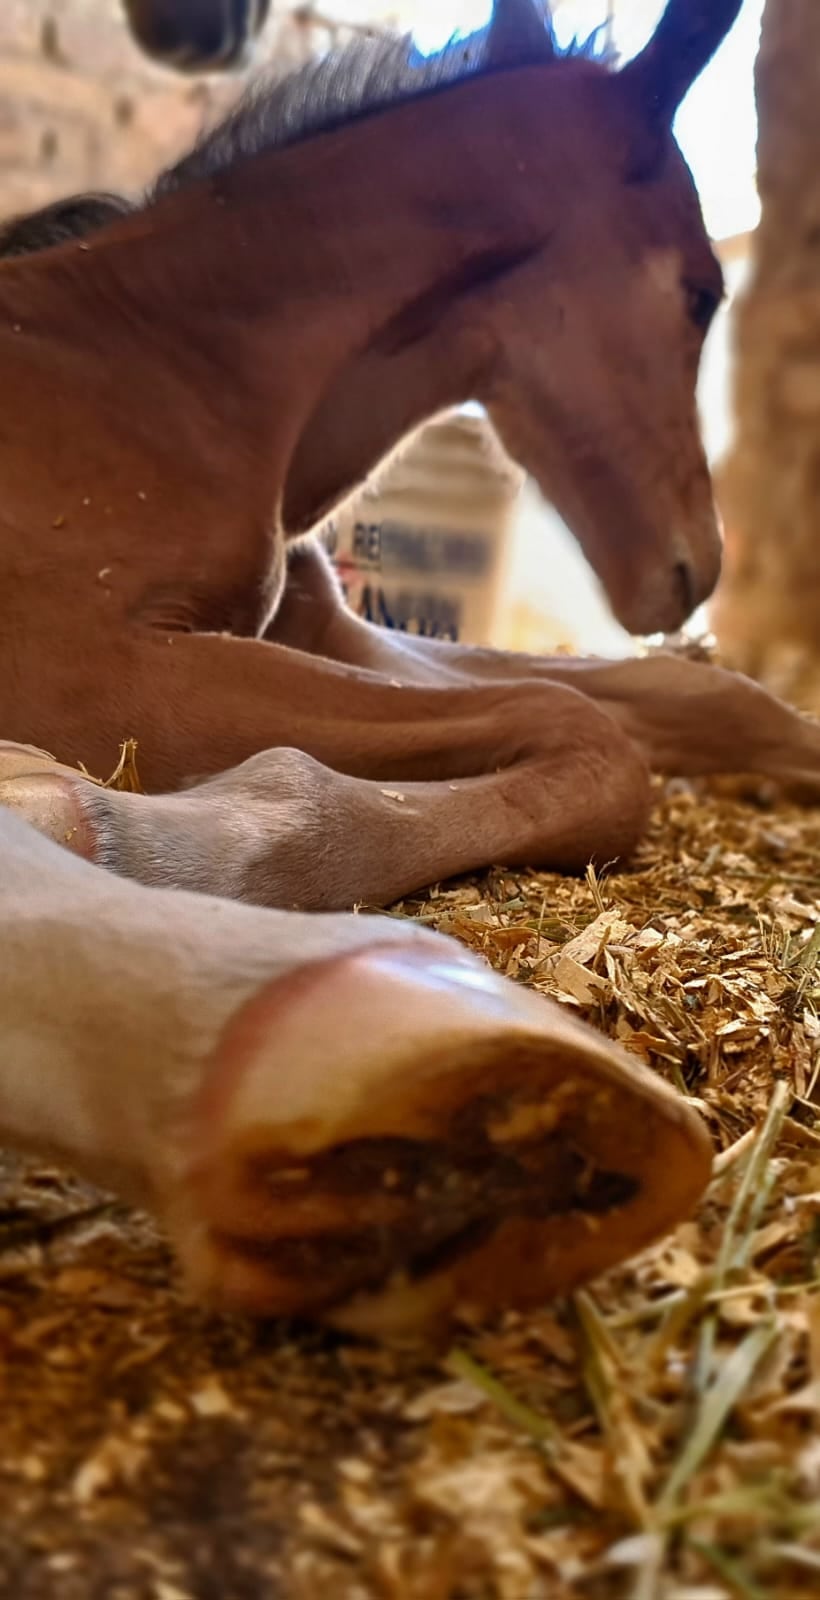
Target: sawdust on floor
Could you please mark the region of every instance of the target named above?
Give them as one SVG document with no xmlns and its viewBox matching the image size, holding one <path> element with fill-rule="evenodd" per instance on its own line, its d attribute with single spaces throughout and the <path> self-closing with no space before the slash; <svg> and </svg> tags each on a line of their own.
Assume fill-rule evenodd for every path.
<svg viewBox="0 0 820 1600">
<path fill-rule="evenodd" d="M 486 1328 L 463 1327 L 450 1351 L 396 1354 L 304 1330 L 209 1318 L 182 1301 L 171 1258 L 153 1225 L 54 1170 L 8 1158 L 0 1168 L 0 1595 L 25 1600 L 399 1600 L 723 1600 L 784 1600 L 820 1589 L 820 821 L 817 813 L 748 803 L 678 783 L 659 788 L 655 822 L 631 869 L 580 880 L 495 870 L 395 908 L 462 939 L 503 973 L 558 999 L 665 1075 L 702 1108 L 719 1150 L 713 1184 L 697 1216 L 660 1245 L 569 1301 Z"/>
</svg>

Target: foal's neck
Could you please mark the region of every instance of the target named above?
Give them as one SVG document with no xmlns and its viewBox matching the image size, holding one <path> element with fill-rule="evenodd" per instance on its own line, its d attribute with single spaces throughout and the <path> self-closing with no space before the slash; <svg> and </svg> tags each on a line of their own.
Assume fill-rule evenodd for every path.
<svg viewBox="0 0 820 1600">
<path fill-rule="evenodd" d="M 498 84 L 476 83 L 400 107 L 270 158 L 270 182 L 287 177 L 290 197 L 300 196 L 291 238 L 296 276 L 307 266 L 314 274 L 310 288 L 293 286 L 304 307 L 294 361 L 308 381 L 296 405 L 293 394 L 275 426 L 291 430 L 279 507 L 285 532 L 298 536 L 329 511 L 416 427 L 436 413 L 475 396 L 480 375 L 491 356 L 486 331 L 464 311 L 471 291 L 534 247 L 544 225 L 512 228 L 493 188 L 499 163 L 496 139 L 504 118 L 476 115 L 475 99 L 498 99 Z M 488 140 L 485 151 L 477 138 L 474 162 L 466 169 L 459 117 L 466 111 Z M 287 295 L 273 309 L 270 349 L 275 349 L 293 323 Z M 259 158 L 257 173 L 248 171 L 243 194 L 266 193 L 265 158 Z M 287 200 L 274 212 L 277 228 L 289 225 Z"/>
<path fill-rule="evenodd" d="M 263 153 L 210 180 L 173 193 L 70 256 L 62 251 L 63 312 L 70 322 L 76 303 L 99 324 L 111 319 L 110 339 L 93 341 L 119 369 L 120 394 L 129 369 L 161 362 L 191 393 L 194 411 L 211 389 L 222 434 L 223 470 L 235 451 L 237 495 L 247 466 L 249 439 L 258 464 L 257 493 L 269 493 L 287 531 L 297 535 L 311 526 L 417 425 L 450 405 L 473 397 L 476 376 L 486 355 L 481 332 L 457 311 L 470 289 L 536 244 L 532 219 L 512 231 L 498 192 L 503 105 L 499 105 L 498 84 L 487 81 L 456 87 L 281 150 Z M 463 160 L 465 112 L 475 133 L 475 160 Z M 155 419 L 164 438 L 174 436 L 174 417 Z"/>
</svg>

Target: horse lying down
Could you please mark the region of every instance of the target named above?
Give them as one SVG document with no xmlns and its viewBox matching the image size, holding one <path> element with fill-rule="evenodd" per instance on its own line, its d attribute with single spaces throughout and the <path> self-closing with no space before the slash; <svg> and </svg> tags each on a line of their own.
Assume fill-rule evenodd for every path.
<svg viewBox="0 0 820 1600">
<path fill-rule="evenodd" d="M 248 99 L 139 202 L 83 197 L 5 228 L 0 276 L 0 594 L 0 909 L 2 916 L 0 1124 L 8 1141 L 54 1154 L 161 1211 L 196 1290 L 223 1304 L 261 1312 L 307 1312 L 362 1331 L 397 1332 L 455 1308 L 534 1305 L 634 1250 L 689 1211 L 709 1174 L 708 1138 L 687 1104 L 559 1010 L 503 982 L 447 941 L 387 920 L 337 914 L 500 859 L 571 870 L 629 854 L 648 818 L 650 772 L 757 772 L 817 796 L 820 729 L 743 679 L 670 656 L 618 663 L 512 656 L 379 632 L 348 613 L 310 529 L 380 458 L 428 416 L 469 397 L 484 402 L 507 449 L 533 473 L 573 527 L 621 619 L 636 632 L 676 628 L 718 579 L 719 539 L 694 407 L 698 355 L 722 286 L 691 181 L 669 131 L 676 106 L 735 18 L 740 0 L 671 0 L 647 49 L 619 72 L 583 51 L 560 55 L 548 21 L 524 0 L 500 0 L 487 33 L 417 65 L 405 41 L 358 45 Z M 77 770 L 104 771 L 124 736 L 138 738 L 147 796 L 103 790 Z"/>
</svg>

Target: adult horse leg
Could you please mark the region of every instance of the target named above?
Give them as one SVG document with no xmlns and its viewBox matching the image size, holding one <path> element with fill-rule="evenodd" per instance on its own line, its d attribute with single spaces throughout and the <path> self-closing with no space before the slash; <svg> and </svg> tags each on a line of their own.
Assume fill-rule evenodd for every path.
<svg viewBox="0 0 820 1600">
<path fill-rule="evenodd" d="M 232 1310 L 311 1315 L 366 1332 L 399 1333 L 466 1305 L 483 1310 L 537 1304 L 635 1250 L 688 1212 L 709 1177 L 709 1143 L 699 1119 L 668 1088 L 552 1004 L 497 977 L 450 940 L 386 918 L 290 915 L 128 883 L 71 856 L 0 807 L 0 1134 L 5 1142 L 55 1158 L 157 1210 L 167 1225 L 193 1291 Z"/>
<path fill-rule="evenodd" d="M 767 776 L 810 798 L 820 798 L 820 723 L 799 713 L 743 675 L 662 652 L 645 658 L 611 661 L 594 658 L 537 657 L 456 644 L 379 629 L 354 616 L 345 604 L 325 553 L 315 544 L 302 547 L 291 556 L 285 593 L 268 637 L 357 666 L 374 669 L 402 683 L 507 687 L 512 694 L 518 682 L 552 684 L 575 690 L 599 705 L 641 750 L 653 771 L 683 775 L 737 773 Z"/>
<path fill-rule="evenodd" d="M 569 871 L 629 853 L 646 823 L 649 784 L 642 758 L 613 722 L 590 702 L 563 687 L 527 685 L 513 699 L 491 687 L 452 691 L 399 690 L 379 677 L 331 668 L 321 660 L 265 643 L 192 636 L 176 639 L 170 651 L 153 644 L 143 648 L 162 669 L 162 688 L 150 697 L 151 668 L 143 661 L 141 696 L 123 726 L 141 738 L 147 767 L 174 787 L 209 767 L 227 765 L 255 747 L 298 737 L 300 748 L 265 748 L 239 765 L 176 793 L 147 796 L 109 791 L 27 746 L 0 745 L 0 800 L 54 839 L 87 858 L 144 883 L 198 889 L 256 903 L 313 910 L 386 903 L 432 882 L 497 861 L 539 863 Z M 137 651 L 125 673 L 111 676 L 141 686 Z"/>
</svg>

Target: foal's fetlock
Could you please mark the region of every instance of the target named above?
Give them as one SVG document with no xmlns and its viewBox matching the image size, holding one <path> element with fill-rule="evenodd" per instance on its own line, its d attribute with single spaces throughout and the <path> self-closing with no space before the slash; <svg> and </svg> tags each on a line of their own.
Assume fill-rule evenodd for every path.
<svg viewBox="0 0 820 1600">
<path fill-rule="evenodd" d="M 547 723 L 552 744 L 531 762 L 532 768 L 539 773 L 544 793 L 544 823 L 549 825 L 545 849 L 530 863 L 572 873 L 585 870 L 591 861 L 600 867 L 628 859 L 645 833 L 650 816 L 652 796 L 650 770 L 644 754 L 603 709 L 576 693 L 569 703 L 556 703 L 563 716 L 563 726 Z"/>
</svg>

